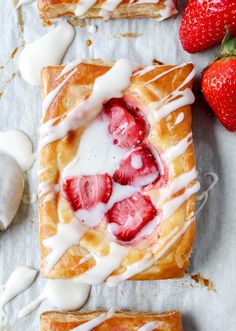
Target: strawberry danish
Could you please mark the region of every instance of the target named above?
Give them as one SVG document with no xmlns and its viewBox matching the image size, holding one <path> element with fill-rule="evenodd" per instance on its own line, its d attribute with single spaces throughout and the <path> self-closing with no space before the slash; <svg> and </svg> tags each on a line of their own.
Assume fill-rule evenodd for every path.
<svg viewBox="0 0 236 331">
<path fill-rule="evenodd" d="M 127 60 L 119 60 L 111 65 L 100 61 L 77 62 L 73 65 L 44 68 L 42 75 L 43 117 L 40 133 L 39 211 L 40 219 L 40 237 L 42 253 L 42 271 L 45 277 L 54 278 L 75 278 L 82 283 L 99 284 L 106 281 L 110 286 L 114 286 L 127 279 L 157 279 L 181 277 L 189 263 L 189 258 L 195 234 L 195 194 L 199 188 L 194 158 L 191 127 L 191 112 L 190 105 L 195 101 L 191 89 L 194 72 L 192 64 L 186 64 L 177 66 L 159 65 L 141 68 L 134 62 Z"/>
</svg>

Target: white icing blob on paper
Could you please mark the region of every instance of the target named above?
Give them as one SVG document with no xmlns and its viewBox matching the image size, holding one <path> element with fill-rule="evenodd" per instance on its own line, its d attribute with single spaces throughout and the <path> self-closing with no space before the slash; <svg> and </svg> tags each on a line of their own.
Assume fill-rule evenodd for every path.
<svg viewBox="0 0 236 331">
<path fill-rule="evenodd" d="M 13 219 L 16 214 L 23 196 L 25 177 L 24 173 L 17 163 L 13 158 L 6 154 L 0 153 L 0 231 L 5 230 L 11 223 Z"/>
<path fill-rule="evenodd" d="M 29 314 L 34 310 L 37 309 L 41 302 L 47 299 L 52 305 L 61 310 L 71 311 L 76 310 L 82 307 L 85 303 L 89 295 L 91 286 L 85 284 L 81 284 L 72 280 L 64 280 L 59 279 L 55 280 L 48 280 L 41 294 L 33 301 L 28 305 L 19 311 L 18 318 L 22 318 Z"/>
<path fill-rule="evenodd" d="M 111 309 L 106 313 L 104 313 L 95 318 L 94 318 L 87 322 L 82 324 L 81 325 L 77 327 L 72 329 L 71 331 L 88 331 L 92 330 L 107 320 L 113 317 L 114 315 L 114 311 L 115 310 Z"/>
<path fill-rule="evenodd" d="M 0 132 L 0 152 L 3 152 L 9 155 L 16 160 L 16 161 L 23 170 L 26 171 L 30 169 L 35 161 L 36 156 L 33 153 L 33 148 L 32 143 L 30 139 L 23 131 L 17 130 L 8 130 L 10 131 Z"/>
<path fill-rule="evenodd" d="M 35 278 L 37 274 L 36 270 L 26 266 L 21 266 L 17 268 L 16 268 L 12 274 L 10 276 L 7 282 L 3 287 L 4 291 L 2 295 L 0 297 L 0 312 L 3 308 L 4 310 L 5 305 L 15 297 L 25 290 L 31 285 Z"/>
<path fill-rule="evenodd" d="M 61 22 L 57 27 L 52 29 L 47 33 L 38 39 L 26 45 L 24 49 L 21 53 L 19 59 L 19 69 L 24 80 L 30 84 L 39 86 L 40 82 L 41 68 L 51 65 L 59 65 L 61 62 L 67 49 L 71 43 L 74 37 L 75 33 L 74 27 L 66 21 Z"/>
</svg>

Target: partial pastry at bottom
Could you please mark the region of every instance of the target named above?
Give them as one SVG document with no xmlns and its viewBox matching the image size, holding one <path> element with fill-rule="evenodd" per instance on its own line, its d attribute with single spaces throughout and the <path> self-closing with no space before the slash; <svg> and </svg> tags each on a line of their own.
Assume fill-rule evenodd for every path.
<svg viewBox="0 0 236 331">
<path fill-rule="evenodd" d="M 180 312 L 176 311 L 169 311 L 161 313 L 131 312 L 130 311 L 116 312 L 112 310 L 106 312 L 100 311 L 84 313 L 69 313 L 52 311 L 46 312 L 41 315 L 41 331 L 88 331 L 92 330 L 101 331 L 107 330 L 112 331 L 161 331 L 183 331 Z"/>
</svg>

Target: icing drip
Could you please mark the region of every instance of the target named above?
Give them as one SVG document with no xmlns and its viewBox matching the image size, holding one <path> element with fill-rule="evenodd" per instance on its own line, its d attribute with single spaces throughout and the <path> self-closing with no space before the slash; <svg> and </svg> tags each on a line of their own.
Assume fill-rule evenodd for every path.
<svg viewBox="0 0 236 331">
<path fill-rule="evenodd" d="M 91 286 L 84 284 L 80 284 L 74 281 L 71 281 L 58 279 L 56 280 L 48 280 L 41 294 L 33 301 L 28 305 L 19 311 L 18 318 L 22 318 L 29 314 L 36 309 L 37 309 L 41 302 L 47 299 L 52 305 L 61 310 L 71 311 L 76 310 L 82 307 L 85 303 L 89 295 Z"/>
<path fill-rule="evenodd" d="M 3 285 L 4 292 L 0 298 L 0 311 L 4 309 L 5 305 L 22 292 L 26 290 L 32 283 L 37 275 L 37 271 L 29 267 L 25 266 L 19 266 L 21 267 L 16 268 L 9 278 L 5 285 Z"/>
<path fill-rule="evenodd" d="M 211 177 L 212 181 L 212 182 L 206 190 L 205 190 L 197 196 L 197 201 L 199 201 L 203 200 L 202 204 L 197 208 L 196 214 L 198 214 L 202 209 L 205 205 L 208 199 L 209 193 L 216 185 L 219 179 L 218 175 L 213 172 L 209 172 L 205 174 L 204 173 L 204 177 L 208 176 Z"/>
<path fill-rule="evenodd" d="M 172 161 L 183 154 L 192 143 L 192 133 L 189 133 L 189 134 L 175 145 L 171 147 L 166 151 L 164 153 L 162 156 L 166 163 L 167 164 L 171 163 Z"/>
<path fill-rule="evenodd" d="M 175 110 L 184 106 L 192 104 L 195 100 L 194 94 L 192 92 L 190 88 L 186 88 L 185 90 L 181 91 L 181 89 L 191 81 L 194 77 L 195 73 L 195 69 L 194 68 L 186 78 L 183 83 L 181 83 L 177 89 L 169 95 L 163 99 L 157 102 L 154 102 L 149 105 L 149 109 L 148 118 L 150 123 L 154 124 L 158 122 L 169 115 Z M 149 82 L 154 81 L 163 76 L 171 71 L 175 70 L 175 69 L 183 67 L 185 65 L 179 65 L 181 66 L 174 67 L 162 73 Z"/>
<path fill-rule="evenodd" d="M 185 116 L 185 115 L 182 111 L 177 117 L 174 124 L 175 126 L 179 124 L 184 120 Z"/>
<path fill-rule="evenodd" d="M 38 189 L 38 193 L 39 199 L 41 199 L 43 200 L 39 203 L 42 204 L 46 203 L 50 201 L 55 197 L 55 193 L 59 192 L 60 190 L 60 186 L 59 184 L 53 185 L 52 184 L 50 180 L 46 180 L 48 181 L 44 181 L 40 183 L 39 182 Z"/>
<path fill-rule="evenodd" d="M 6 154 L 0 153 L 0 203 L 0 231 L 5 230 L 11 223 L 16 214 L 23 196 L 25 177 L 23 172 L 15 160 Z"/>
<path fill-rule="evenodd" d="M 194 217 L 184 224 L 184 225 L 181 230 L 177 228 L 177 232 L 176 233 L 176 229 L 173 229 L 171 233 L 167 234 L 168 238 L 161 247 L 158 251 L 155 257 L 153 257 L 152 253 L 147 253 L 143 258 L 132 264 L 127 266 L 126 271 L 118 275 L 112 276 L 110 276 L 107 280 L 107 284 L 112 287 L 117 285 L 121 282 L 130 278 L 135 275 L 148 269 L 149 268 L 168 252 L 168 251 L 178 240 L 185 232 L 193 221 Z M 169 236 L 172 235 L 172 237 Z M 164 237 L 163 240 L 165 239 Z"/>
<path fill-rule="evenodd" d="M 77 66 L 81 63 L 82 60 L 81 59 L 77 59 L 67 64 L 61 72 L 59 76 L 55 79 L 58 80 L 65 75 L 71 71 Z"/>
<path fill-rule="evenodd" d="M 139 331 L 151 331 L 161 328 L 165 328 L 165 330 L 170 331 L 169 327 L 166 323 L 161 321 L 156 321 L 158 322 L 152 321 L 154 322 L 149 322 L 145 324 L 141 327 L 136 330 Z"/>
<path fill-rule="evenodd" d="M 94 259 L 95 259 L 96 265 L 77 278 L 77 281 L 83 283 L 94 285 L 100 284 L 101 283 L 114 271 L 118 268 L 123 260 L 127 255 L 129 251 L 128 247 L 121 246 L 115 243 L 111 242 L 110 245 L 109 252 L 108 254 L 104 256 L 98 255 L 94 253 L 91 253 Z"/>
<path fill-rule="evenodd" d="M 76 16 L 81 16 L 85 14 L 97 1 L 98 0 L 80 0 L 79 3 L 76 8 L 74 12 Z"/>
<path fill-rule="evenodd" d="M 185 66 L 187 64 L 182 64 L 182 65 L 171 67 L 173 68 L 168 69 L 168 70 L 161 73 L 156 76 L 144 84 L 144 85 L 148 85 L 153 82 L 157 80 L 171 72 L 176 70 Z"/>
<path fill-rule="evenodd" d="M 57 234 L 43 241 L 43 245 L 51 249 L 51 252 L 47 255 L 46 260 L 47 263 L 46 272 L 49 273 L 53 267 L 60 259 L 69 248 L 74 245 L 79 244 L 80 240 L 86 232 L 87 230 L 78 220 L 74 219 L 70 223 L 66 224 L 59 223 L 57 227 Z"/>
<path fill-rule="evenodd" d="M 160 190 L 160 201 L 163 201 L 167 199 L 179 191 L 186 188 L 191 182 L 197 178 L 197 172 L 195 167 L 194 167 L 188 172 L 184 173 L 176 178 L 172 181 L 171 181 L 169 185 L 165 187 Z"/>
<path fill-rule="evenodd" d="M 106 313 L 104 313 L 93 319 L 85 323 L 84 323 L 77 327 L 72 329 L 71 331 L 88 331 L 92 330 L 107 320 L 113 317 L 114 315 L 114 311 L 115 310 L 111 309 Z"/>
<path fill-rule="evenodd" d="M 17 130 L 8 130 L 10 131 L 0 132 L 0 152 L 3 152 L 9 155 L 14 159 L 16 160 L 16 161 L 22 169 L 24 171 L 26 171 L 30 169 L 35 161 L 36 156 L 33 153 L 33 149 L 32 144 L 30 139 L 23 131 Z"/>
<path fill-rule="evenodd" d="M 200 189 L 200 183 L 197 181 L 192 187 L 188 188 L 185 189 L 184 193 L 173 199 L 168 201 L 163 204 L 163 220 L 170 218 L 181 205 L 186 201 L 194 194 Z"/>
<path fill-rule="evenodd" d="M 145 68 L 136 72 L 133 76 L 140 77 L 146 74 L 147 73 L 152 71 L 156 69 L 156 66 L 149 66 Z"/>
<path fill-rule="evenodd" d="M 122 91 L 130 85 L 130 79 L 133 71 L 137 68 L 137 64 L 130 61 L 121 59 L 116 62 L 114 66 L 103 75 L 97 78 L 94 83 L 91 95 L 77 106 L 70 112 L 65 117 L 59 124 L 55 124 L 59 117 L 57 117 L 41 125 L 40 132 L 41 138 L 41 142 L 40 146 L 41 148 L 50 143 L 64 137 L 69 131 L 78 129 L 78 128 L 86 125 L 94 119 L 101 112 L 103 103 L 113 97 L 122 97 Z"/>
<path fill-rule="evenodd" d="M 42 104 L 42 115 L 44 116 L 46 112 L 62 88 L 67 82 L 75 73 L 77 70 L 77 68 L 75 68 L 60 84 L 45 97 Z M 61 73 L 58 77 L 57 79 L 59 79 L 63 74 Z"/>
<path fill-rule="evenodd" d="M 23 78 L 30 84 L 35 85 L 40 85 L 41 69 L 50 65 L 56 65 L 60 64 L 62 60 L 67 49 L 71 43 L 75 35 L 75 31 L 72 25 L 65 20 L 56 27 L 38 39 L 28 44 L 21 53 L 19 59 L 19 69 Z"/>
</svg>

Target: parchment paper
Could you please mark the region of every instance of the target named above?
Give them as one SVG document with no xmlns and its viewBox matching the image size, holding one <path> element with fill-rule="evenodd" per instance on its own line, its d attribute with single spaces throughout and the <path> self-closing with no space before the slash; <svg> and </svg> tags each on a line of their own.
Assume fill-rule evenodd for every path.
<svg viewBox="0 0 236 331">
<path fill-rule="evenodd" d="M 126 282 L 115 288 L 109 288 L 104 285 L 93 287 L 89 301 L 83 309 L 107 309 L 111 307 L 143 311 L 161 311 L 171 309 L 181 309 L 185 331 L 216 331 L 223 330 L 236 331 L 236 289 L 234 280 L 236 275 L 236 236 L 235 202 L 236 182 L 235 168 L 236 164 L 236 134 L 228 133 L 205 106 L 201 98 L 197 82 L 195 89 L 197 100 L 193 110 L 193 129 L 197 163 L 203 189 L 207 184 L 206 179 L 201 176 L 208 171 L 214 171 L 220 176 L 219 184 L 211 193 L 207 205 L 198 218 L 198 234 L 191 260 L 190 273 L 200 273 L 214 282 L 215 292 L 190 281 L 190 275 L 183 280 L 140 282 Z M 218 48 L 195 55 L 190 55 L 183 51 L 178 38 L 178 31 L 181 15 L 160 23 L 148 19 L 104 22 L 95 21 L 99 31 L 91 36 L 84 28 L 77 27 L 76 37 L 63 62 L 79 57 L 84 58 L 99 57 L 110 60 L 126 57 L 144 64 L 150 64 L 154 58 L 166 63 L 179 63 L 193 61 L 196 65 L 198 75 L 217 52 Z M 22 80 L 17 70 L 17 63 L 20 49 L 12 60 L 11 55 L 15 48 L 40 36 L 47 28 L 40 26 L 35 3 L 24 8 L 22 12 L 24 27 L 19 25 L 19 18 L 10 0 L 0 0 L 0 67 L 0 90 L 2 95 L 0 99 L 0 130 L 16 128 L 21 129 L 28 133 L 36 150 L 38 139 L 38 131 L 41 111 L 40 92 L 39 87 L 32 87 Z M 16 267 L 24 263 L 39 268 L 38 220 L 37 215 L 37 205 L 26 205 L 22 203 L 14 222 L 5 233 L 0 234 L 0 283 L 5 281 Z M 32 287 L 14 300 L 6 307 L 11 321 L 11 331 L 39 330 L 39 312 L 54 308 L 45 303 L 35 312 L 22 320 L 15 320 L 18 310 L 33 299 L 43 287 L 44 281 L 39 278 Z M 25 191 L 36 192 L 36 164 L 29 174 L 29 181 Z M 122 34 L 127 32 L 140 33 L 142 37 L 134 38 L 113 38 L 114 34 Z M 92 47 L 85 46 L 88 39 L 92 40 Z M 179 8 L 181 13 L 185 1 L 180 1 Z"/>
</svg>

